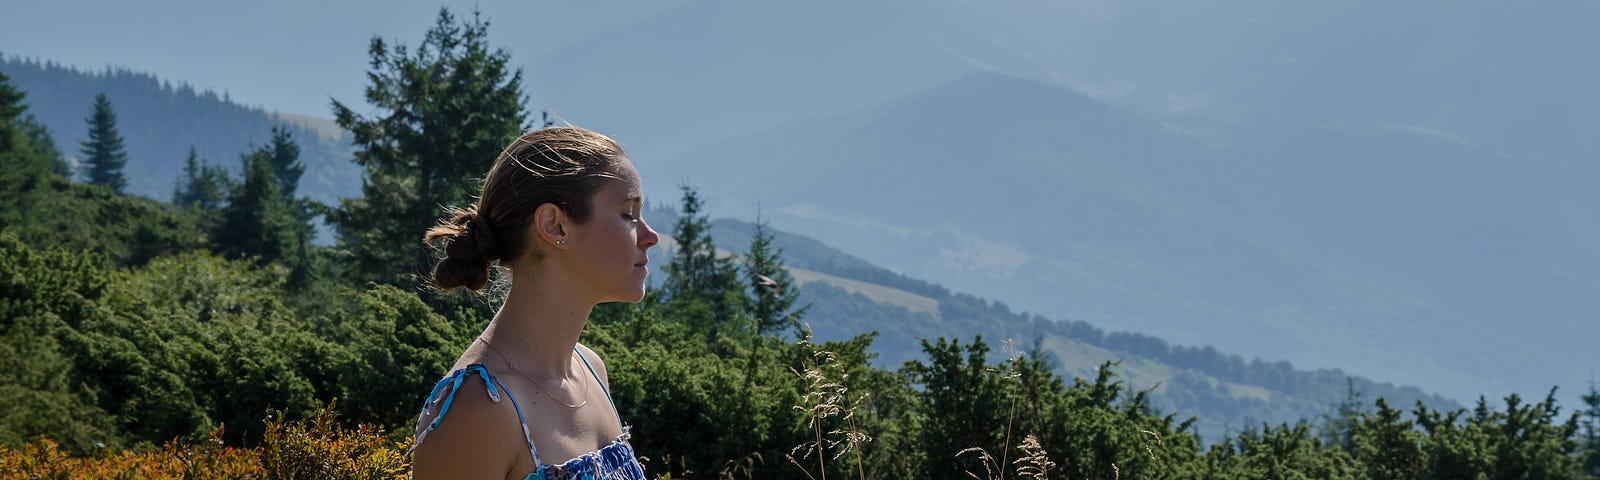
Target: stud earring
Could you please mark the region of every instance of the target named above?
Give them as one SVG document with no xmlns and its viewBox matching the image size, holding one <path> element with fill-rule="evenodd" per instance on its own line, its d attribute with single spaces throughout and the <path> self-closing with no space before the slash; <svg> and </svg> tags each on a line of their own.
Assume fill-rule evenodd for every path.
<svg viewBox="0 0 1600 480">
<path fill-rule="evenodd" d="M 557 245 L 564 245 L 566 244 L 566 240 L 564 238 L 562 239 L 557 239 L 556 242 Z"/>
</svg>

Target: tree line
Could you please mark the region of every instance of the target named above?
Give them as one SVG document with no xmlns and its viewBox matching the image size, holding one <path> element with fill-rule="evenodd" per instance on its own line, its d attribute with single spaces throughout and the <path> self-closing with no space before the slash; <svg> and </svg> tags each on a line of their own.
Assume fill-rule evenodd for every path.
<svg viewBox="0 0 1600 480">
<path fill-rule="evenodd" d="M 366 117 L 336 102 L 337 121 L 351 132 L 364 173 L 362 196 L 326 206 L 298 197 L 298 144 L 286 130 L 271 131 L 271 141 L 240 154 L 238 177 L 191 154 L 168 203 L 118 193 L 111 160 L 100 174 L 69 177 L 47 131 L 28 115 L 24 93 L 0 77 L 0 255 L 0 361 L 0 405 L 0 444 L 17 449 L 46 437 L 81 456 L 108 449 L 149 449 L 175 438 L 249 448 L 268 444 L 282 418 L 316 420 L 323 411 L 353 425 L 372 425 L 402 443 L 426 392 L 492 315 L 495 297 L 433 291 L 418 279 L 436 253 L 415 239 L 447 207 L 469 201 L 471 188 L 506 140 L 531 127 L 519 78 L 505 51 L 488 48 L 486 21 L 442 12 L 416 49 L 374 38 L 366 100 L 378 112 Z M 803 305 L 770 230 L 758 223 L 740 256 L 718 256 L 698 192 L 685 187 L 672 233 L 675 241 L 663 282 L 638 303 L 598 306 L 582 341 L 607 357 L 617 405 L 651 474 L 671 478 L 952 477 L 968 471 L 982 478 L 1591 478 L 1598 476 L 1600 393 L 1590 391 L 1583 409 L 1564 413 L 1551 396 L 1530 403 L 1515 395 L 1467 409 L 1394 408 L 1381 398 L 1366 402 L 1356 391 L 1324 420 L 1252 427 L 1206 448 L 1192 432 L 1194 419 L 1152 407 L 1148 392 L 1131 390 L 1107 364 L 1091 378 L 1063 378 L 1040 351 L 1003 341 L 996 362 L 985 339 L 924 338 L 919 356 L 891 369 L 872 365 L 874 332 L 838 341 L 818 342 L 803 321 L 816 305 Z M 322 214 L 339 232 L 333 247 L 311 245 L 309 224 Z M 90 135 L 86 152 L 117 134 Z"/>
<path fill-rule="evenodd" d="M 227 93 L 196 89 L 191 85 L 166 82 L 151 74 L 110 67 L 99 70 L 81 70 L 50 62 L 3 55 L 0 65 L 18 87 L 27 90 L 31 112 L 39 125 L 55 133 L 59 148 L 72 157 L 76 167 L 83 167 L 83 156 L 79 154 L 79 141 L 85 138 L 84 118 L 95 109 L 95 96 L 104 95 L 115 108 L 129 163 L 125 171 L 127 192 L 159 199 L 170 193 L 171 179 L 180 174 L 187 151 L 194 150 L 199 157 L 219 160 L 237 175 L 235 154 L 268 141 L 272 127 L 289 131 L 302 149 L 300 158 L 307 167 L 300 194 L 330 203 L 341 193 L 353 191 L 359 184 L 359 170 L 349 162 L 348 138 L 338 138 L 299 123 L 285 123 L 281 114 L 234 103 Z"/>
</svg>

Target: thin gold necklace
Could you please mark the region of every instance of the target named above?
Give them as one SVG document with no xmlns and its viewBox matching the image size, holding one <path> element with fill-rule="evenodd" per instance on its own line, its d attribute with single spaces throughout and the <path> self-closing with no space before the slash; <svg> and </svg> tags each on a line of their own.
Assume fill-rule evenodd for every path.
<svg viewBox="0 0 1600 480">
<path fill-rule="evenodd" d="M 528 375 L 522 372 L 513 364 L 496 348 L 481 336 L 477 339 L 483 343 L 505 363 L 512 372 L 526 379 L 553 401 L 558 404 L 568 408 L 576 409 L 585 406 L 588 402 L 587 395 L 579 393 L 584 399 L 576 405 L 568 404 L 564 402 L 549 392 L 539 381 Z"/>
</svg>

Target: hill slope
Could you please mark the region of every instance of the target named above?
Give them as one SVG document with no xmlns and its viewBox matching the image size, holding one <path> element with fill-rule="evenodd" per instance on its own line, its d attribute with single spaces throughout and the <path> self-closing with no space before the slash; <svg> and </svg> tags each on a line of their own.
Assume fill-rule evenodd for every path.
<svg viewBox="0 0 1600 480">
<path fill-rule="evenodd" d="M 169 200 L 191 145 L 208 163 L 224 166 L 237 175 L 239 155 L 270 140 L 273 126 L 286 125 L 301 148 L 301 160 L 306 166 L 299 193 L 325 203 L 359 192 L 360 170 L 353 162 L 348 136 L 326 122 L 299 116 L 281 116 L 265 110 L 236 104 L 223 94 L 161 80 L 151 74 L 109 68 L 103 71 L 87 71 L 52 63 L 6 57 L 0 59 L 0 67 L 26 95 L 29 110 L 50 130 L 60 150 L 70 157 L 78 155 L 79 143 L 86 136 L 85 122 L 96 93 L 105 93 L 113 106 L 129 157 L 125 170 L 129 180 L 126 192 L 161 200 Z"/>
<path fill-rule="evenodd" d="M 1300 249 L 1299 233 L 1321 232 L 1316 219 L 1291 210 L 1298 192 L 1284 190 L 1293 171 L 1275 159 L 1207 145 L 1065 89 L 995 74 L 977 74 L 883 105 L 717 144 L 664 162 L 688 180 L 704 186 L 715 207 L 743 214 L 741 207 L 762 203 L 778 227 L 806 232 L 916 277 L 943 279 L 952 289 L 1014 300 L 1045 315 L 1112 320 L 1112 327 L 1319 367 L 1341 367 L 1383 380 L 1422 385 L 1461 398 L 1518 388 L 1505 381 L 1530 365 L 1516 363 L 1534 349 L 1499 336 L 1459 328 L 1463 315 L 1406 291 L 1344 270 Z"/>
<path fill-rule="evenodd" d="M 1461 399 L 1514 390 L 1533 397 L 1558 384 L 1573 392 L 1600 362 L 1592 320 L 1600 287 L 1600 218 L 1572 205 L 1595 205 L 1598 137 L 1584 133 L 1600 113 L 1600 67 L 1576 60 L 1595 42 L 1600 10 L 1580 2 L 1515 5 L 1481 2 L 1395 4 L 1371 0 L 1309 6 L 1240 0 L 1174 5 L 1164 2 L 1013 2 L 1003 6 L 945 0 L 857 8 L 839 1 L 773 6 L 701 0 L 585 36 L 544 53 L 538 63 L 572 66 L 530 74 L 574 120 L 612 132 L 634 152 L 644 178 L 669 186 L 686 179 L 706 187 L 719 212 L 748 219 L 759 202 L 779 227 L 805 231 L 897 270 L 1057 317 L 1117 319 L 1122 327 L 1317 366 L 1346 366 L 1376 377 L 1425 385 Z M 1033 81 L 1033 85 L 957 78 L 980 70 Z M 638 75 L 594 76 L 621 63 Z M 1056 176 L 1039 159 L 1056 159 L 1070 172 Z M 990 84 L 983 96 L 950 89 Z M 1042 92 L 1061 86 L 1090 98 Z M 951 207 L 951 191 L 972 202 Z M 1043 224 L 1054 233 L 1017 233 Z M 975 218 L 985 226 L 946 226 Z M 837 185 L 817 181 L 845 174 Z"/>
<path fill-rule="evenodd" d="M 1262 422 L 1272 423 L 1316 420 L 1353 391 L 1367 399 L 1382 397 L 1394 405 L 1412 405 L 1420 401 L 1434 408 L 1458 408 L 1457 402 L 1413 387 L 1375 381 L 1336 369 L 1298 370 L 1285 361 L 1246 360 L 1239 355 L 1223 353 L 1210 346 L 1183 346 L 1145 335 L 1123 332 L 1107 332 L 1087 322 L 1051 319 L 1012 311 L 1004 304 L 950 291 L 943 287 L 894 273 L 809 237 L 778 230 L 774 238 L 802 291 L 801 302 L 811 305 L 804 319 L 822 340 L 842 340 L 863 332 L 879 332 L 874 345 L 880 367 L 893 368 L 922 355 L 918 340 L 942 337 L 968 339 L 980 334 L 1003 355 L 999 347 L 1004 340 L 1016 341 L 1019 349 L 1036 351 L 1050 357 L 1065 375 L 1091 378 L 1104 362 L 1119 362 L 1116 368 L 1135 388 L 1150 389 L 1155 405 L 1182 418 L 1197 417 L 1196 429 L 1204 438 L 1215 440 Z M 711 233 L 721 251 L 740 252 L 748 246 L 753 224 L 724 217 L 713 222 Z M 667 231 L 677 218 L 672 210 L 657 206 L 645 215 L 659 230 Z M 666 238 L 652 261 L 666 261 L 673 242 Z"/>
</svg>

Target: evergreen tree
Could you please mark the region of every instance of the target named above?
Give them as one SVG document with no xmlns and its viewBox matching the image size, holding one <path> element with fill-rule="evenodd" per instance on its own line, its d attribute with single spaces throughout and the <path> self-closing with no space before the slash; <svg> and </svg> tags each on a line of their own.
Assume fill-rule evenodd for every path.
<svg viewBox="0 0 1600 480">
<path fill-rule="evenodd" d="M 8 157 L 4 164 L 11 175 L 28 175 L 47 172 L 67 177 L 70 173 L 61 152 L 57 149 L 48 129 L 31 114 L 27 113 L 26 94 L 15 86 L 4 72 L 0 72 L 0 153 Z"/>
<path fill-rule="evenodd" d="M 242 177 L 239 186 L 232 191 L 213 237 L 217 243 L 219 251 L 232 257 L 255 257 L 264 262 L 281 260 L 293 250 L 290 225 L 292 221 L 287 206 L 282 200 L 271 159 L 272 153 L 267 146 L 241 155 Z"/>
<path fill-rule="evenodd" d="M 57 147 L 49 129 L 32 114 L 26 114 L 17 122 L 17 126 L 32 148 L 34 156 L 47 164 L 51 173 L 58 176 L 67 177 L 71 175 L 70 167 L 61 151 Z"/>
<path fill-rule="evenodd" d="M 1591 381 L 1588 393 L 1581 397 L 1583 404 L 1583 409 L 1580 413 L 1582 418 L 1583 434 L 1581 459 L 1585 474 L 1591 478 L 1600 478 L 1600 390 Z"/>
<path fill-rule="evenodd" d="M 1421 434 L 1416 429 L 1412 421 L 1402 418 L 1402 412 L 1391 407 L 1380 397 L 1375 403 L 1377 409 L 1370 414 L 1362 414 L 1359 422 L 1355 423 L 1350 437 L 1354 448 L 1347 451 L 1365 468 L 1368 478 L 1417 478 L 1424 465 L 1424 457 L 1420 441 Z"/>
<path fill-rule="evenodd" d="M 957 453 L 969 448 L 981 448 L 997 457 L 1006 448 L 1002 445 L 1005 425 L 1010 423 L 1010 404 L 1006 380 L 987 364 L 988 347 L 980 338 L 965 346 L 957 340 L 937 339 L 936 343 L 923 339 L 921 345 L 928 357 L 927 364 L 919 360 L 907 361 L 900 373 L 920 387 L 918 396 L 927 426 L 919 432 L 921 452 L 928 461 L 924 477 L 955 477 L 964 471 L 983 472 L 982 466 L 969 457 L 958 457 Z"/>
<path fill-rule="evenodd" d="M 671 235 L 675 244 L 672 259 L 665 269 L 668 276 L 663 287 L 663 298 L 667 305 L 669 314 L 679 319 L 710 339 L 715 337 L 715 333 L 737 331 L 746 325 L 738 318 L 745 310 L 744 286 L 739 282 L 737 266 L 731 258 L 718 256 L 710 232 L 710 222 L 702 211 L 703 205 L 696 189 L 683 185 L 682 210 Z"/>
<path fill-rule="evenodd" d="M 755 320 L 758 334 L 772 334 L 794 327 L 806 308 L 790 311 L 799 297 L 799 290 L 781 257 L 782 251 L 773 245 L 774 236 L 765 223 L 758 218 L 755 224 L 754 235 L 744 259 L 746 283 L 752 287 L 752 297 L 748 302 L 750 316 Z"/>
<path fill-rule="evenodd" d="M 116 127 L 116 117 L 108 98 L 103 93 L 96 95 L 92 113 L 86 120 L 88 127 L 88 140 L 80 142 L 87 179 L 90 184 L 111 188 L 114 192 L 121 193 L 127 184 L 127 179 L 123 171 L 127 158 L 123 139 Z"/>
<path fill-rule="evenodd" d="M 173 196 L 172 203 L 179 206 L 192 207 L 208 212 L 219 210 L 225 203 L 229 196 L 231 188 L 231 180 L 224 169 L 219 166 L 210 165 L 200 156 L 192 145 L 189 149 L 181 176 L 178 180 Z"/>
<path fill-rule="evenodd" d="M 299 161 L 301 150 L 298 144 L 293 140 L 290 132 L 282 126 L 273 126 L 272 131 L 272 137 L 267 149 L 270 153 L 269 159 L 275 173 L 279 192 L 285 202 L 291 203 L 295 201 L 297 191 L 300 180 L 305 170 L 305 166 Z"/>
<path fill-rule="evenodd" d="M 308 199 L 297 196 L 297 190 L 306 167 L 299 159 L 301 150 L 286 127 L 276 126 L 272 128 L 272 137 L 268 145 L 263 149 L 269 162 L 272 166 L 281 204 L 290 220 L 283 235 L 287 243 L 284 260 L 294 268 L 291 284 L 302 286 L 307 279 L 311 240 L 314 234 L 313 221 L 313 203 Z"/>
<path fill-rule="evenodd" d="M 11 151 L 19 145 L 16 136 L 21 130 L 17 124 L 28 106 L 23 102 L 26 94 L 14 86 L 11 82 L 10 77 L 3 72 L 0 72 L 0 152 Z"/>
<path fill-rule="evenodd" d="M 415 52 L 373 37 L 369 48 L 371 69 L 364 99 L 380 112 L 371 117 L 359 115 L 338 100 L 332 104 L 338 124 L 352 133 L 357 150 L 355 161 L 365 169 L 362 198 L 348 199 L 329 216 L 352 260 L 349 270 L 362 279 L 390 283 L 405 283 L 431 267 L 429 251 L 418 239 L 448 206 L 464 204 L 505 143 L 520 133 L 527 125 L 520 70 L 509 69 L 510 53 L 487 46 L 487 23 L 474 13 L 471 20 L 458 23 L 447 8 L 441 8 L 435 23 Z"/>
<path fill-rule="evenodd" d="M 1353 435 L 1365 412 L 1362 399 L 1363 393 L 1356 388 L 1354 378 L 1346 377 L 1347 388 L 1345 398 L 1337 404 L 1333 413 L 1322 415 L 1322 442 L 1326 445 L 1336 446 L 1348 452 L 1353 452 L 1356 446 L 1354 442 Z"/>
</svg>

